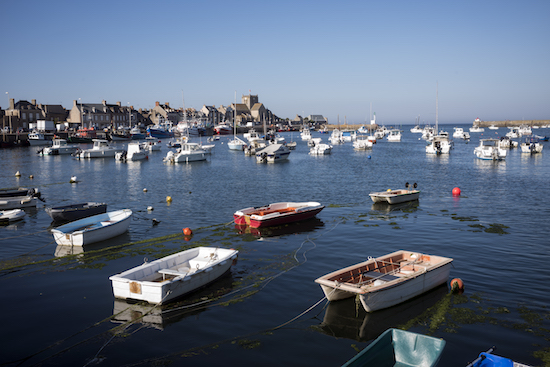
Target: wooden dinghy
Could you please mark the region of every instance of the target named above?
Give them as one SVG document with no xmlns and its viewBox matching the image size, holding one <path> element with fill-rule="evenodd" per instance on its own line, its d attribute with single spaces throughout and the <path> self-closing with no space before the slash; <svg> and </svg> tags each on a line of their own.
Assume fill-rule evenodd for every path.
<svg viewBox="0 0 550 367">
<path fill-rule="evenodd" d="M 92 216 L 94 215 L 106 213 L 107 209 L 107 204 L 103 203 L 91 202 L 87 202 L 83 203 L 73 204 L 63 206 L 49 207 L 45 209 L 46 213 L 56 222 L 66 222 L 73 221 Z"/>
<path fill-rule="evenodd" d="M 120 210 L 96 215 L 77 220 L 55 228 L 51 230 L 55 240 L 58 245 L 67 246 L 82 246 L 101 241 L 117 236 L 127 231 L 129 226 L 132 213 L 131 209 Z"/>
<path fill-rule="evenodd" d="M 151 262 L 147 262 L 141 265 L 110 277 L 115 298 L 141 300 L 156 304 L 162 304 L 193 291 L 214 281 L 227 272 L 236 261 L 238 254 L 237 250 L 212 247 L 196 247 Z"/>
<path fill-rule="evenodd" d="M 442 339 L 393 328 L 387 330 L 358 354 L 353 358 L 343 365 L 343 367 L 354 367 L 365 366 L 388 367 L 400 366 L 417 367 L 432 367 L 436 366 L 440 358 L 446 342 Z"/>
<path fill-rule="evenodd" d="M 371 312 L 390 307 L 408 300 L 445 283 L 448 279 L 453 259 L 439 256 L 428 255 L 410 251 L 401 250 L 376 258 L 370 258 L 366 261 L 330 273 L 315 280 L 321 287 L 329 301 L 334 301 L 358 295 L 365 310 Z"/>
<path fill-rule="evenodd" d="M 258 207 L 250 207 L 239 210 L 234 213 L 234 222 L 238 225 L 248 225 L 253 228 L 258 228 L 262 227 L 280 225 L 312 218 L 322 210 L 324 206 L 317 202 L 280 202 Z"/>
<path fill-rule="evenodd" d="M 22 208 L 29 207 L 36 207 L 38 202 L 39 198 L 34 196 L 16 196 L 12 197 L 0 197 L 0 210 L 6 210 Z"/>
<path fill-rule="evenodd" d="M 401 203 L 409 201 L 418 200 L 420 194 L 420 190 L 416 190 L 417 184 L 415 183 L 411 185 L 407 182 L 405 185 L 407 189 L 390 190 L 383 192 L 374 192 L 369 194 L 373 202 L 386 202 L 390 204 L 394 204 Z"/>
</svg>

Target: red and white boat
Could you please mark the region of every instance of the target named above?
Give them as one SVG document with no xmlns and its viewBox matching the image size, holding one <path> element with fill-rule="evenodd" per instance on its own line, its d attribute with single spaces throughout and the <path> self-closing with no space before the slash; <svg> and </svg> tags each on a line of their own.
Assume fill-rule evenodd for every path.
<svg viewBox="0 0 550 367">
<path fill-rule="evenodd" d="M 224 124 L 222 124 L 215 126 L 214 129 L 215 134 L 220 135 L 229 135 L 233 133 L 233 129 L 228 125 Z"/>
<path fill-rule="evenodd" d="M 253 228 L 257 228 L 284 224 L 312 218 L 322 210 L 324 206 L 317 202 L 281 202 L 269 204 L 265 206 L 255 207 L 251 207 L 239 210 L 234 213 L 234 222 L 238 225 L 248 225 Z"/>
</svg>

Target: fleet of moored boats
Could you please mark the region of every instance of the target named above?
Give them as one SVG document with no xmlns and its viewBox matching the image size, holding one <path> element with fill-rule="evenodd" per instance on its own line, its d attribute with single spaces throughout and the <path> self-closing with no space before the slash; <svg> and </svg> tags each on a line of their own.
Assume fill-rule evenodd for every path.
<svg viewBox="0 0 550 367">
<path fill-rule="evenodd" d="M 401 250 L 331 272 L 316 279 L 329 302 L 357 296 L 367 313 L 397 305 L 447 282 L 453 259 L 411 251 Z M 237 262 L 238 250 L 200 246 L 145 263 L 110 277 L 115 298 L 143 301 L 159 305 L 183 296 L 220 278 Z M 128 231 L 132 214 L 130 208 L 108 212 L 106 203 L 88 202 L 45 208 L 56 225 L 50 232 L 59 246 L 85 246 L 115 237 Z M 411 366 L 436 366 L 445 345 L 443 340 L 401 330 L 390 329 L 343 366 L 369 365 L 373 360 L 380 366 L 406 365 Z M 234 225 L 254 228 L 285 225 L 311 219 L 325 208 L 320 202 L 279 202 L 263 206 L 243 208 L 234 212 Z M 72 154 L 79 158 L 114 158 L 121 161 L 128 161 L 146 159 L 149 152 L 160 149 L 160 141 L 154 138 L 143 143 L 133 142 L 124 150 L 111 146 L 107 140 L 93 139 L 93 148 L 82 150 L 62 139 L 54 139 L 53 144 L 38 151 L 43 155 Z M 401 130 L 380 128 L 372 134 L 364 129 L 360 132 L 334 129 L 329 138 L 331 144 L 323 143 L 320 138 L 313 138 L 310 129 L 302 129 L 301 140 L 307 140 L 311 155 L 331 154 L 333 144 L 353 143 L 355 150 L 371 149 L 376 140 L 387 135 L 387 141 L 400 142 Z M 228 145 L 230 150 L 240 150 L 249 155 L 255 155 L 259 163 L 287 160 L 296 142 L 287 143 L 273 132 L 265 139 L 252 130 L 244 136 L 248 143 L 235 135 Z M 475 157 L 487 160 L 505 160 L 507 150 L 519 146 L 526 153 L 534 154 L 542 151 L 540 140 L 530 135 L 524 143 L 514 143 L 513 136 L 527 132 L 511 128 L 510 135 L 499 139 L 480 139 L 480 145 L 474 149 Z M 23 219 L 25 214 L 21 208 L 33 206 L 42 199 L 38 189 L 15 188 L 0 190 L 0 225 Z M 204 146 L 182 137 L 164 159 L 167 163 L 183 163 L 204 160 L 214 146 Z M 453 145 L 448 133 L 427 127 L 416 126 L 409 131 L 421 134 L 427 142 L 426 153 L 448 155 Z M 404 189 L 373 192 L 369 195 L 374 203 L 398 204 L 419 199 L 420 191 L 407 182 Z M 481 354 L 469 367 L 500 366 L 501 360 L 512 361 L 495 355 L 490 350 Z M 470 135 L 456 127 L 453 137 L 468 140 Z M 469 132 L 480 132 L 481 128 L 474 126 Z"/>
</svg>

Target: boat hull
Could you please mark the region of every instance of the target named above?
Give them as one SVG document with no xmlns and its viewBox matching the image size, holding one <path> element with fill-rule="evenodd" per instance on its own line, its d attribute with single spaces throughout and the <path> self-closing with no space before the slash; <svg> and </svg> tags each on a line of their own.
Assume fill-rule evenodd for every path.
<svg viewBox="0 0 550 367">
<path fill-rule="evenodd" d="M 132 211 L 128 209 L 127 209 L 96 215 L 71 222 L 51 230 L 55 240 L 58 245 L 67 246 L 82 246 L 101 241 L 117 236 L 127 231 L 131 220 Z"/>
<path fill-rule="evenodd" d="M 105 213 L 107 212 L 107 204 L 103 203 L 98 203 L 89 202 L 85 203 L 82 203 L 56 207 L 50 207 L 45 209 L 47 214 L 51 217 L 53 221 L 58 222 L 66 222 L 73 221 L 92 216 Z"/>
<path fill-rule="evenodd" d="M 113 293 L 116 298 L 146 301 L 155 304 L 163 304 L 189 293 L 214 281 L 227 272 L 236 261 L 239 252 L 232 249 L 227 249 L 207 247 L 197 247 L 147 263 L 110 277 L 113 289 Z"/>
<path fill-rule="evenodd" d="M 14 209 L 10 210 L 0 211 L 0 224 L 5 224 L 14 222 L 23 219 L 25 215 L 24 211 L 20 209 Z"/>
<path fill-rule="evenodd" d="M 396 204 L 410 201 L 419 200 L 420 190 L 392 190 L 394 191 L 381 192 L 377 192 L 369 194 L 373 202 L 377 203 L 378 202 L 386 202 L 390 204 Z"/>
<path fill-rule="evenodd" d="M 295 202 L 283 202 L 281 203 L 273 203 L 267 206 L 255 208 L 254 207 L 242 209 L 234 213 L 234 223 L 240 225 L 247 225 L 253 228 L 259 228 L 280 225 L 305 220 L 313 217 L 323 210 L 324 206 L 319 203 L 315 202 L 293 203 Z"/>
<path fill-rule="evenodd" d="M 384 256 L 373 259 L 332 272 L 315 280 L 321 287 L 325 295 L 330 302 L 351 297 L 358 295 L 365 310 L 371 312 L 399 304 L 426 292 L 444 283 L 448 280 L 453 259 L 400 250 Z"/>
<path fill-rule="evenodd" d="M 25 196 L 23 197 L 6 197 L 0 198 L 0 210 L 5 210 L 22 208 L 29 207 L 37 207 L 38 198 L 31 196 Z"/>
</svg>

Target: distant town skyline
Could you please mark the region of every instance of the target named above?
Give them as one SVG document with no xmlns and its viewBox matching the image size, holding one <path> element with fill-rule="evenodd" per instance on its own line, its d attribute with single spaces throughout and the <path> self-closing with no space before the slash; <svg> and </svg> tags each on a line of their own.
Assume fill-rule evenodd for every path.
<svg viewBox="0 0 550 367">
<path fill-rule="evenodd" d="M 153 109 L 155 101 L 168 102 L 175 108 L 226 105 L 233 103 L 235 95 L 257 94 L 265 105 L 279 117 L 292 119 L 296 116 L 324 115 L 332 125 L 338 121 L 359 124 L 368 122 L 375 111 L 379 124 L 435 123 L 436 84 L 439 92 L 438 123 L 470 123 L 477 117 L 483 120 L 537 120 L 550 118 L 550 67 L 550 48 L 546 47 L 550 26 L 546 19 L 550 11 L 550 2 L 540 1 L 479 2 L 469 1 L 454 3 L 432 1 L 416 2 L 377 2 L 281 1 L 273 3 L 226 2 L 222 1 L 193 2 L 97 1 L 92 7 L 89 3 L 43 2 L 32 0 L 28 2 L 3 2 L 3 12 L 7 15 L 1 25 L 5 55 L 0 62 L 0 78 L 4 96 L 0 101 L 2 109 L 8 108 L 8 98 L 19 100 L 35 99 L 42 104 L 60 104 L 69 109 L 74 99 L 95 103 L 105 100 L 145 109 Z"/>
</svg>

